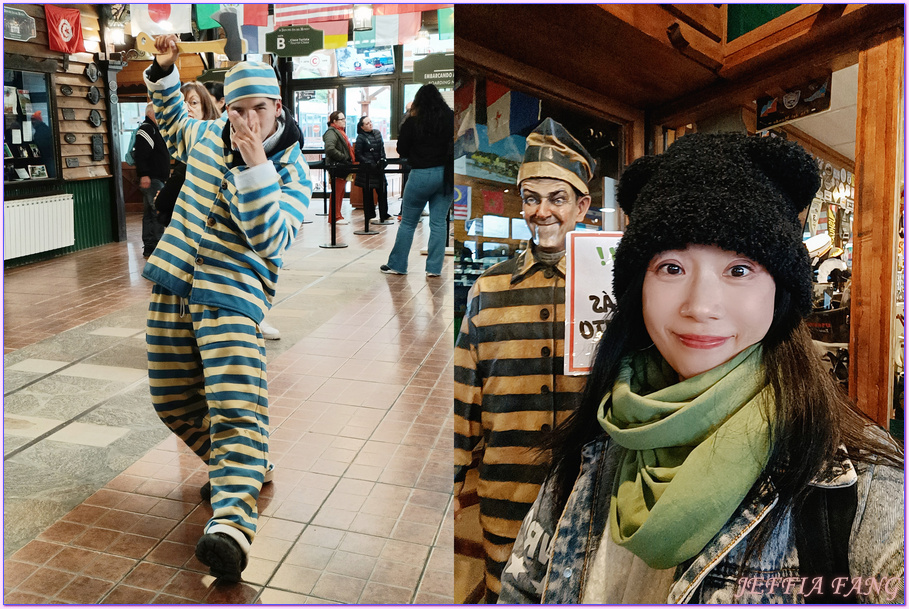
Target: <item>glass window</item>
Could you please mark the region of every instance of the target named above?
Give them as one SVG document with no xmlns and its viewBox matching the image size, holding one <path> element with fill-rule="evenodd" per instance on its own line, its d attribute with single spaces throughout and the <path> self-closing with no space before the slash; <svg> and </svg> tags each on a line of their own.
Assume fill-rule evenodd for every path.
<svg viewBox="0 0 909 609">
<path fill-rule="evenodd" d="M 118 162 L 126 162 L 126 156 L 131 150 L 131 144 L 134 140 L 135 132 L 144 120 L 146 103 L 144 102 L 122 102 L 118 104 L 120 112 L 120 151 L 121 157 Z"/>
<path fill-rule="evenodd" d="M 517 219 L 512 219 L 512 229 L 511 238 L 521 240 L 531 240 L 532 235 L 530 230 L 523 218 L 519 218 Z"/>
<path fill-rule="evenodd" d="M 418 83 L 409 83 L 404 85 L 405 115 L 402 119 L 406 117 L 406 106 L 412 102 L 417 92 L 423 85 Z M 450 108 L 454 109 L 454 90 L 451 88 L 446 88 L 438 88 L 443 98 Z"/>
<path fill-rule="evenodd" d="M 58 178 L 57 149 L 54 141 L 52 124 L 55 118 L 49 108 L 49 78 L 47 74 L 12 70 L 4 70 L 4 181 L 40 180 Z"/>
<path fill-rule="evenodd" d="M 299 126 L 305 137 L 305 148 L 323 148 L 322 136 L 326 129 L 329 115 L 338 108 L 338 97 L 336 89 L 317 89 L 313 90 L 294 90 L 295 116 Z"/>
<path fill-rule="evenodd" d="M 491 215 L 483 215 L 483 236 L 501 239 L 506 239 L 510 238 L 509 231 L 510 218 Z"/>
<path fill-rule="evenodd" d="M 346 97 L 347 133 L 353 142 L 357 137 L 356 126 L 361 116 L 369 116 L 372 120 L 374 130 L 379 130 L 385 142 L 389 142 L 391 131 L 391 86 L 384 85 L 380 86 L 350 87 L 346 88 Z"/>
<path fill-rule="evenodd" d="M 408 73 L 413 71 L 413 64 L 415 60 L 420 59 L 431 53 L 454 52 L 454 39 L 440 40 L 438 34 L 428 34 L 422 32 L 415 40 L 403 45 L 403 72 Z"/>
<path fill-rule="evenodd" d="M 323 49 L 304 57 L 293 57 L 293 70 L 292 77 L 295 79 L 308 79 L 332 77 L 338 76 L 338 69 L 335 53 L 330 50 Z"/>
</svg>

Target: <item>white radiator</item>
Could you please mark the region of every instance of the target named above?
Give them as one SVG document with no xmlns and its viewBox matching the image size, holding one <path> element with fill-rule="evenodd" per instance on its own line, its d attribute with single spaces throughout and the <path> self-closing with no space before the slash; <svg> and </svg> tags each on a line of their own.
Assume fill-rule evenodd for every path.
<svg viewBox="0 0 909 609">
<path fill-rule="evenodd" d="M 6 260 L 74 245 L 74 214 L 72 193 L 42 197 L 16 200 L 8 200 L 4 202 L 4 235 L 3 247 Z"/>
</svg>

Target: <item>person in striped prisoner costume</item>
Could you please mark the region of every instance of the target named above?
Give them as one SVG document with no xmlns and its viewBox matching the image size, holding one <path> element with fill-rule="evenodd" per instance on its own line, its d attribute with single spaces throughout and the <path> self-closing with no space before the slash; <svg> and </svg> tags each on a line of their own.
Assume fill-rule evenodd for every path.
<svg viewBox="0 0 909 609">
<path fill-rule="evenodd" d="M 187 164 L 186 180 L 180 192 L 171 222 L 142 273 L 154 283 L 147 325 L 149 380 L 153 403 L 161 420 L 208 464 L 213 514 L 196 546 L 196 557 L 210 568 L 211 574 L 226 581 L 239 581 L 256 531 L 258 497 L 268 466 L 268 408 L 264 341 L 258 326 L 273 299 L 284 250 L 293 243 L 311 197 L 312 182 L 298 142 L 299 130 L 282 108 L 279 85 L 273 69 L 264 63 L 244 62 L 236 65 L 225 75 L 226 114 L 211 122 L 188 118 L 175 65 L 178 54 L 175 35 L 156 37 L 157 56 L 145 75 L 159 127 L 173 157 Z"/>
<path fill-rule="evenodd" d="M 566 234 L 582 221 L 591 202 L 588 185 L 595 171 L 595 160 L 561 124 L 547 118 L 528 136 L 525 157 L 518 174 L 525 220 L 533 235 L 530 249 L 485 271 L 472 286 L 455 353 L 455 526 L 459 527 L 460 495 L 475 449 L 485 440 L 479 471 L 480 524 L 484 535 L 486 603 L 497 602 L 501 576 L 521 524 L 538 493 L 549 466 L 548 457 L 536 451 L 551 430 L 576 409 L 587 377 L 563 375 Z"/>
</svg>

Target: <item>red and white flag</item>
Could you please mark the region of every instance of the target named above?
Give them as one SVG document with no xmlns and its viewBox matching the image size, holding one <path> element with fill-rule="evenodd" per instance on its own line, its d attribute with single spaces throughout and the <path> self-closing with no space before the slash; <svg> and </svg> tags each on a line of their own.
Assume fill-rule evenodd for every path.
<svg viewBox="0 0 909 609">
<path fill-rule="evenodd" d="M 243 16 L 242 25 L 263 26 L 268 26 L 268 4 L 242 4 Z"/>
<path fill-rule="evenodd" d="M 445 5 L 435 4 L 377 4 L 373 6 L 375 16 L 392 15 L 411 13 L 419 13 L 424 11 L 434 10 L 454 6 L 450 4 Z"/>
<path fill-rule="evenodd" d="M 275 27 L 310 24 L 314 22 L 319 22 L 351 19 L 353 12 L 353 4 L 274 4 Z"/>
<path fill-rule="evenodd" d="M 191 32 L 191 4 L 131 4 L 130 8 L 132 35 L 136 36 L 140 31 L 150 35 Z"/>
<path fill-rule="evenodd" d="M 85 51 L 81 21 L 81 12 L 77 9 L 66 9 L 51 5 L 45 5 L 45 10 L 50 50 L 57 51 L 69 54 Z"/>
</svg>

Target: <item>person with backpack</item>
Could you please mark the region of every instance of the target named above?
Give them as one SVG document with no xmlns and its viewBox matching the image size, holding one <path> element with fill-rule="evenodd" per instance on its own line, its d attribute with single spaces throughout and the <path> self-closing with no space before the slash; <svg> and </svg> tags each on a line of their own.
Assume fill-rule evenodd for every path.
<svg viewBox="0 0 909 609">
<path fill-rule="evenodd" d="M 553 467 L 524 522 L 503 575 L 499 603 L 618 604 L 695 603 L 903 603 L 904 560 L 904 453 L 888 434 L 858 410 L 831 380 L 815 350 L 803 319 L 811 312 L 812 276 L 799 216 L 810 204 L 820 184 L 816 162 L 798 144 L 777 138 L 695 133 L 678 139 L 664 154 L 637 159 L 621 175 L 616 198 L 630 220 L 615 254 L 613 284 L 618 307 L 599 343 L 581 405 L 542 448 L 552 449 Z"/>
</svg>

